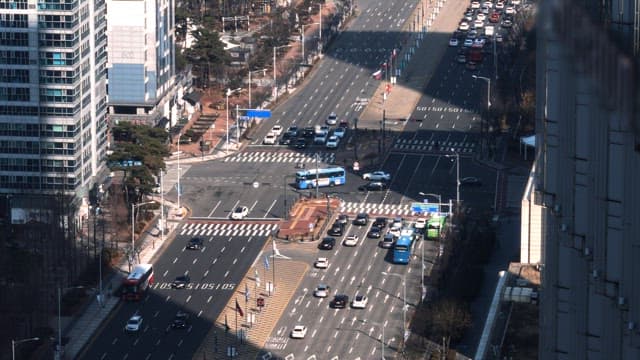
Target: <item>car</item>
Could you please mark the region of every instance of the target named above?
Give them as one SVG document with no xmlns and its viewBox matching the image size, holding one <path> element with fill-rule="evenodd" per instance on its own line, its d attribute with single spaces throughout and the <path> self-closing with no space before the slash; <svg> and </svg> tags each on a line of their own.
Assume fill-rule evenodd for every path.
<svg viewBox="0 0 640 360">
<path fill-rule="evenodd" d="M 368 302 L 368 298 L 364 295 L 358 294 L 356 294 L 351 304 L 351 307 L 357 309 L 362 309 L 366 308 Z"/>
<path fill-rule="evenodd" d="M 469 31 L 467 35 L 467 38 L 471 39 L 475 39 L 478 35 L 478 31 L 474 29 L 470 31 Z"/>
<path fill-rule="evenodd" d="M 290 137 L 294 137 L 292 138 L 298 137 L 299 133 L 299 130 L 297 126 L 290 126 L 287 131 L 287 135 L 288 133 Z"/>
<path fill-rule="evenodd" d="M 346 132 L 346 129 L 341 127 L 339 127 L 334 129 L 333 128 L 332 134 L 337 137 L 341 139 L 345 136 Z"/>
<path fill-rule="evenodd" d="M 231 214 L 231 216 L 230 216 L 232 220 L 241 220 L 245 218 L 248 214 L 249 210 L 248 207 L 244 206 L 237 206 Z"/>
<path fill-rule="evenodd" d="M 499 1 L 494 5 L 495 9 L 500 9 L 498 10 L 504 9 L 505 5 L 504 2 L 500 1 Z"/>
<path fill-rule="evenodd" d="M 471 4 L 471 9 L 479 9 L 480 7 L 481 6 L 479 1 L 472 1 Z"/>
<path fill-rule="evenodd" d="M 458 54 L 456 57 L 456 62 L 463 64 L 466 63 L 466 55 L 462 54 Z"/>
<path fill-rule="evenodd" d="M 369 217 L 367 213 L 359 213 L 353 221 L 353 224 L 356 225 L 365 225 L 368 223 Z"/>
<path fill-rule="evenodd" d="M 319 248 L 325 250 L 331 250 L 335 246 L 336 240 L 334 237 L 325 237 L 319 245 Z"/>
<path fill-rule="evenodd" d="M 516 12 L 515 7 L 511 6 L 507 6 L 504 10 L 505 14 L 511 15 L 516 14 Z"/>
<path fill-rule="evenodd" d="M 191 250 L 199 250 L 202 248 L 203 244 L 203 240 L 201 238 L 193 237 L 195 238 L 191 238 L 186 247 L 186 249 Z"/>
<path fill-rule="evenodd" d="M 464 40 L 463 46 L 466 47 L 471 47 L 473 44 L 473 40 L 469 38 L 468 38 Z"/>
<path fill-rule="evenodd" d="M 378 227 L 378 228 L 382 229 L 386 227 L 388 222 L 388 219 L 385 217 L 377 217 L 374 221 L 372 226 Z"/>
<path fill-rule="evenodd" d="M 344 239 L 343 244 L 345 246 L 353 247 L 357 245 L 359 238 L 359 236 L 355 234 L 350 234 Z"/>
<path fill-rule="evenodd" d="M 330 303 L 330 307 L 333 308 L 337 309 L 341 308 L 345 308 L 349 302 L 349 298 L 347 295 L 341 294 L 337 294 Z"/>
<path fill-rule="evenodd" d="M 279 136 L 281 135 L 283 131 L 283 127 L 280 125 L 274 125 L 270 131 L 272 133 L 277 136 Z"/>
<path fill-rule="evenodd" d="M 516 6 L 521 4 L 521 0 L 512 0 L 510 1 L 511 5 L 512 5 Z"/>
<path fill-rule="evenodd" d="M 340 214 L 337 219 L 336 222 L 341 224 L 345 225 L 349 222 L 349 218 L 347 214 Z"/>
<path fill-rule="evenodd" d="M 177 289 L 182 289 L 186 287 L 190 282 L 190 278 L 189 276 L 185 274 L 186 275 L 182 275 L 175 278 L 171 285 L 172 288 Z"/>
<path fill-rule="evenodd" d="M 387 189 L 388 187 L 386 183 L 379 181 L 373 181 L 359 187 L 360 192 L 361 191 L 382 191 Z"/>
<path fill-rule="evenodd" d="M 269 133 L 264 137 L 263 142 L 263 144 L 268 145 L 272 145 L 276 144 L 276 142 L 277 138 L 275 134 L 271 133 Z"/>
<path fill-rule="evenodd" d="M 379 244 L 381 248 L 392 248 L 395 242 L 395 238 L 393 234 L 387 233 L 380 242 Z"/>
<path fill-rule="evenodd" d="M 496 12 L 494 12 L 490 15 L 489 20 L 489 22 L 494 23 L 498 23 L 500 20 L 500 14 Z"/>
<path fill-rule="evenodd" d="M 474 13 L 472 12 L 468 13 L 465 13 L 464 17 L 463 18 L 464 21 L 469 22 L 473 21 L 473 19 Z"/>
<path fill-rule="evenodd" d="M 467 70 L 469 70 L 473 71 L 478 69 L 478 64 L 476 62 L 470 61 L 468 62 L 467 62 L 465 66 Z"/>
<path fill-rule="evenodd" d="M 485 21 L 486 19 L 486 15 L 482 13 L 479 13 L 478 15 L 477 13 L 476 20 Z"/>
<path fill-rule="evenodd" d="M 484 21 L 480 20 L 475 20 L 473 24 L 475 29 L 483 28 L 484 26 Z"/>
<path fill-rule="evenodd" d="M 336 221 L 328 231 L 327 230 L 328 235 L 335 236 L 342 236 L 343 234 L 345 225 L 337 222 Z"/>
<path fill-rule="evenodd" d="M 347 128 L 349 127 L 349 123 L 348 120 L 344 119 L 341 119 L 338 126 L 342 128 Z"/>
<path fill-rule="evenodd" d="M 389 181 L 391 177 L 391 175 L 390 174 L 383 171 L 373 171 L 375 172 L 367 173 L 363 174 L 362 177 L 364 180 L 379 181 Z"/>
<path fill-rule="evenodd" d="M 480 186 L 482 185 L 482 181 L 476 177 L 466 177 L 461 179 L 460 180 L 460 185 L 467 185 L 476 186 Z"/>
<path fill-rule="evenodd" d="M 499 43 L 503 42 L 503 38 L 502 34 L 498 33 L 495 37 L 495 41 L 497 42 L 501 42 Z"/>
<path fill-rule="evenodd" d="M 302 134 L 301 132 L 303 138 L 308 138 L 310 139 L 314 137 L 315 133 L 315 131 L 313 127 L 306 127 L 302 130 Z"/>
<path fill-rule="evenodd" d="M 486 41 L 486 39 L 482 38 L 475 38 L 474 41 L 473 46 L 483 47 L 485 45 Z"/>
<path fill-rule="evenodd" d="M 327 149 L 334 149 L 338 148 L 340 140 L 337 136 L 333 135 L 328 138 L 325 145 Z"/>
<path fill-rule="evenodd" d="M 307 145 L 305 139 L 297 139 L 294 144 L 293 144 L 296 149 L 305 149 Z"/>
<path fill-rule="evenodd" d="M 457 38 L 451 38 L 449 41 L 449 46 L 453 47 L 457 47 L 459 44 L 459 42 Z"/>
<path fill-rule="evenodd" d="M 470 28 L 469 23 L 465 21 L 464 21 L 459 24 L 458 29 L 461 31 L 468 31 Z"/>
<path fill-rule="evenodd" d="M 319 145 L 325 145 L 325 144 L 327 141 L 327 135 L 326 133 L 322 133 L 320 134 L 316 133 L 313 140 L 314 144 Z"/>
<path fill-rule="evenodd" d="M 485 1 L 484 1 L 482 5 L 485 7 L 492 8 L 494 5 L 492 1 L 487 1 L 489 0 Z"/>
<path fill-rule="evenodd" d="M 482 6 L 480 10 L 481 15 L 482 14 L 486 14 L 485 15 L 489 14 L 491 8 L 483 6 Z"/>
<path fill-rule="evenodd" d="M 417 229 L 423 229 L 425 228 L 427 224 L 427 220 L 424 218 L 419 218 L 415 220 L 414 224 L 414 228 Z"/>
<path fill-rule="evenodd" d="M 321 269 L 327 269 L 328 267 L 328 258 L 322 257 L 318 257 L 314 263 L 314 265 L 315 267 Z"/>
<path fill-rule="evenodd" d="M 175 329 L 183 329 L 187 327 L 188 326 L 189 314 L 186 313 L 181 311 L 178 311 L 175 316 L 171 324 L 171 327 Z"/>
<path fill-rule="evenodd" d="M 292 330 L 290 336 L 295 339 L 302 339 L 306 336 L 307 330 L 308 329 L 304 326 L 300 325 L 296 325 Z"/>
<path fill-rule="evenodd" d="M 367 234 L 367 237 L 370 238 L 374 238 L 376 239 L 381 237 L 382 229 L 376 226 L 372 226 Z"/>
<path fill-rule="evenodd" d="M 143 321 L 143 317 L 139 315 L 136 314 L 131 317 L 127 322 L 125 328 L 126 331 L 132 332 L 136 332 L 140 330 Z"/>
<path fill-rule="evenodd" d="M 394 228 L 402 228 L 404 225 L 404 219 L 401 217 L 396 217 L 392 220 L 392 224 L 391 227 Z"/>
<path fill-rule="evenodd" d="M 504 21 L 503 19 L 501 26 L 504 28 L 511 28 L 513 26 L 513 22 L 511 20 L 507 19 L 505 19 Z"/>
<path fill-rule="evenodd" d="M 323 284 L 319 284 L 314 291 L 314 296 L 317 297 L 324 298 L 328 296 L 330 291 L 330 287 L 327 285 Z"/>
<path fill-rule="evenodd" d="M 331 125 L 336 125 L 337 123 L 337 116 L 335 112 L 331 112 L 333 113 L 330 113 L 328 117 L 327 116 L 326 124 Z"/>
<path fill-rule="evenodd" d="M 285 133 L 281 138 L 279 141 L 279 144 L 282 145 L 290 145 L 292 141 L 295 138 L 291 137 L 288 133 Z"/>
</svg>

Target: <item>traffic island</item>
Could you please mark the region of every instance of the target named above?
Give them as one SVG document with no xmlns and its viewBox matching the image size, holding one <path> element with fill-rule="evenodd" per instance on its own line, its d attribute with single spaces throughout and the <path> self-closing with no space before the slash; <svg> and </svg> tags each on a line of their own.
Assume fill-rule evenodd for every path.
<svg viewBox="0 0 640 360">
<path fill-rule="evenodd" d="M 323 198 L 303 198 L 299 200 L 294 204 L 289 213 L 288 220 L 283 220 L 276 235 L 276 239 L 290 241 L 310 241 L 317 240 L 326 228 L 331 217 L 339 208 L 341 204 L 341 200 L 333 197 L 327 197 Z"/>
</svg>

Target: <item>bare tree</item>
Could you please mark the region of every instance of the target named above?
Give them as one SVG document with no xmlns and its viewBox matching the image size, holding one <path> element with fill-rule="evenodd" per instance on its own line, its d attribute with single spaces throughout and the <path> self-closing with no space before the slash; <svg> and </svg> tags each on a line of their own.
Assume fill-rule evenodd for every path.
<svg viewBox="0 0 640 360">
<path fill-rule="evenodd" d="M 471 326 L 472 322 L 471 316 L 467 305 L 452 299 L 441 299 L 434 304 L 432 309 L 431 332 L 435 337 L 443 339 L 443 345 L 445 349 L 444 353 L 446 354 L 449 348 L 451 340 L 457 341 L 461 338 L 466 330 Z"/>
</svg>

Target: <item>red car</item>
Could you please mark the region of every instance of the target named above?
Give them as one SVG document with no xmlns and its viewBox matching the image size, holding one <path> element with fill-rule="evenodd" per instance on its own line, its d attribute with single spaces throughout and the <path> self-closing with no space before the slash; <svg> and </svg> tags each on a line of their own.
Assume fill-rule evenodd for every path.
<svg viewBox="0 0 640 360">
<path fill-rule="evenodd" d="M 492 12 L 489 18 L 489 22 L 494 23 L 498 23 L 500 20 L 500 14 L 496 12 Z"/>
</svg>

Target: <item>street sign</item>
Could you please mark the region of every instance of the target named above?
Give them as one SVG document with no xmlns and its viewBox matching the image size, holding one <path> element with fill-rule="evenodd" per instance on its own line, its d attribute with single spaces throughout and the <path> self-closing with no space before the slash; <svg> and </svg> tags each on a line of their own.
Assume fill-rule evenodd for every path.
<svg viewBox="0 0 640 360">
<path fill-rule="evenodd" d="M 419 214 L 424 213 L 438 213 L 439 211 L 439 205 L 437 204 L 432 204 L 415 202 L 411 204 L 411 211 Z"/>
<path fill-rule="evenodd" d="M 271 110 L 267 109 L 240 109 L 240 111 L 239 115 L 251 118 L 251 117 L 258 118 L 271 118 Z"/>
</svg>

